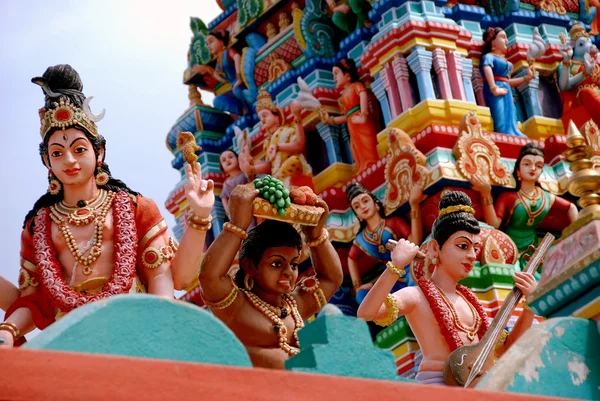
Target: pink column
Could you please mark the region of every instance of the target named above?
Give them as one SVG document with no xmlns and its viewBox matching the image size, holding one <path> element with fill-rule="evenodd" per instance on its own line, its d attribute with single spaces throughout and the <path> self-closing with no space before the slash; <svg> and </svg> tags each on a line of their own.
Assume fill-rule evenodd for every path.
<svg viewBox="0 0 600 401">
<path fill-rule="evenodd" d="M 437 75 L 438 79 L 440 94 L 443 99 L 452 99 L 452 93 L 449 80 L 448 73 L 448 68 L 446 60 L 445 53 L 441 48 L 435 48 L 432 53 L 433 63 L 434 69 Z"/>
<path fill-rule="evenodd" d="M 450 85 L 452 90 L 453 98 L 460 100 L 467 101 L 464 86 L 462 79 L 463 71 L 462 55 L 454 51 L 449 51 L 446 55 Z"/>
<path fill-rule="evenodd" d="M 393 69 L 397 83 L 399 91 L 400 98 L 402 109 L 402 111 L 406 111 L 414 106 L 412 94 L 410 87 L 409 78 L 409 69 L 407 61 L 403 55 L 398 54 L 394 58 L 392 62 Z"/>
<path fill-rule="evenodd" d="M 472 80 L 477 102 L 478 105 L 483 106 L 487 106 L 483 95 L 483 82 L 481 74 L 479 68 L 473 65 L 473 75 Z"/>
<path fill-rule="evenodd" d="M 391 119 L 393 119 L 402 113 L 402 109 L 398 87 L 396 83 L 394 73 L 391 64 L 387 63 L 383 69 L 380 74 L 382 82 L 387 93 L 390 105 Z"/>
</svg>

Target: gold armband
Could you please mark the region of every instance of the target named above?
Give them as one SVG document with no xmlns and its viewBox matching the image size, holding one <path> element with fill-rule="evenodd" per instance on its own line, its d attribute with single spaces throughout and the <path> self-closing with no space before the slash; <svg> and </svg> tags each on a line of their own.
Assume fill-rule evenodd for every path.
<svg viewBox="0 0 600 401">
<path fill-rule="evenodd" d="M 12 334 L 13 338 L 16 341 L 20 336 L 21 338 L 20 332 L 18 328 L 15 324 L 8 322 L 2 322 L 4 323 L 0 323 L 0 331 L 7 331 Z"/>
<path fill-rule="evenodd" d="M 232 281 L 233 287 L 232 289 L 226 297 L 219 301 L 215 302 L 211 302 L 206 300 L 201 296 L 204 303 L 208 308 L 215 310 L 224 309 L 228 307 L 233 304 L 233 303 L 237 297 L 239 291 L 236 285 Z"/>
<path fill-rule="evenodd" d="M 193 214 L 191 214 L 188 219 L 188 226 L 189 226 L 194 229 L 201 231 L 207 231 L 211 229 L 212 225 L 212 216 L 210 216 L 206 218 L 202 218 L 197 216 Z"/>
<path fill-rule="evenodd" d="M 393 273 L 398 276 L 399 279 L 403 279 L 406 274 L 406 271 L 403 269 L 397 267 L 390 261 L 389 260 L 386 264 L 386 267 Z"/>
<path fill-rule="evenodd" d="M 410 218 L 413 219 L 418 219 L 420 218 L 420 214 L 419 210 L 412 210 L 411 208 L 410 214 Z"/>
<path fill-rule="evenodd" d="M 329 239 L 329 234 L 328 232 L 324 227 L 321 236 L 315 240 L 306 242 L 306 245 L 312 248 L 318 246 L 323 243 L 327 240 Z"/>
<path fill-rule="evenodd" d="M 29 287 L 37 287 L 39 284 L 35 277 L 24 268 L 21 268 L 19 274 L 18 282 L 19 284 L 19 290 L 23 290 Z"/>
<path fill-rule="evenodd" d="M 399 311 L 396 300 L 392 294 L 388 294 L 385 301 L 386 308 L 387 312 L 385 316 L 382 318 L 374 320 L 374 324 L 375 323 L 380 326 L 385 327 L 389 326 L 393 323 L 398 319 Z"/>
<path fill-rule="evenodd" d="M 226 222 L 223 227 L 226 230 L 234 234 L 240 238 L 240 239 L 244 240 L 248 238 L 248 234 L 247 231 L 229 222 Z"/>
<path fill-rule="evenodd" d="M 177 249 L 177 246 L 171 237 L 168 244 L 158 248 L 150 246 L 145 249 L 142 254 L 142 262 L 143 266 L 149 269 L 153 269 L 158 267 L 164 263 L 164 262 L 169 261 L 173 258 Z"/>
<path fill-rule="evenodd" d="M 300 288 L 307 293 L 312 294 L 316 301 L 318 305 L 320 310 L 327 304 L 327 300 L 320 286 L 319 281 L 316 276 L 309 276 L 302 280 L 299 284 Z"/>
</svg>

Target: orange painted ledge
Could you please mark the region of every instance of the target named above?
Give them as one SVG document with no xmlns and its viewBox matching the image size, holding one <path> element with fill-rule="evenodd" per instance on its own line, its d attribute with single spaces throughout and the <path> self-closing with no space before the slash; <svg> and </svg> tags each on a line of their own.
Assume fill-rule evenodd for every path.
<svg viewBox="0 0 600 401">
<path fill-rule="evenodd" d="M 146 400 L 233 400 L 314 401 L 337 401 L 359 399 L 363 401 L 401 400 L 406 401 L 432 401 L 436 400 L 453 401 L 501 401 L 554 400 L 558 398 L 492 392 L 407 383 L 382 381 L 259 369 L 252 369 L 202 364 L 165 361 L 137 358 L 21 349 L 0 349 L 0 399 L 8 401 L 39 400 Z"/>
</svg>

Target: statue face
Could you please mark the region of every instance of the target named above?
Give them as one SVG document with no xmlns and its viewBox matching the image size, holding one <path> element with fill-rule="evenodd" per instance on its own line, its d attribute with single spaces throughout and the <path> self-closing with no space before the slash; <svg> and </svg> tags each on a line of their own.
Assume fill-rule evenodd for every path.
<svg viewBox="0 0 600 401">
<path fill-rule="evenodd" d="M 275 247 L 266 249 L 257 268 L 255 278 L 255 285 L 268 292 L 281 294 L 290 293 L 294 289 L 298 274 L 298 268 L 300 253 L 295 247 Z"/>
<path fill-rule="evenodd" d="M 438 253 L 437 256 L 439 261 L 438 268 L 446 270 L 453 279 L 460 280 L 466 278 L 473 268 L 476 261 L 476 253 L 481 246 L 480 239 L 478 234 L 472 234 L 465 231 L 458 231 L 450 236 L 441 249 L 437 248 Z"/>
<path fill-rule="evenodd" d="M 220 156 L 220 161 L 221 167 L 224 173 L 228 174 L 235 170 L 239 169 L 238 159 L 235 154 L 231 151 L 224 151 Z"/>
<path fill-rule="evenodd" d="M 336 86 L 336 88 L 341 88 L 345 86 L 346 84 L 350 83 L 350 75 L 349 73 L 345 73 L 338 67 L 333 67 L 333 71 L 332 69 L 334 79 Z"/>
<path fill-rule="evenodd" d="M 269 132 L 270 132 L 279 126 L 279 121 L 278 117 L 274 113 L 267 109 L 264 109 L 257 113 L 260 120 L 261 127 Z"/>
<path fill-rule="evenodd" d="M 351 206 L 353 210 L 360 220 L 366 221 L 377 215 L 379 210 L 379 206 L 375 203 L 371 196 L 365 193 L 363 193 L 353 198 L 351 202 Z"/>
<path fill-rule="evenodd" d="M 505 31 L 500 31 L 496 36 L 496 37 L 492 42 L 492 49 L 504 54 L 507 50 L 508 46 L 508 40 L 507 35 Z"/>
<path fill-rule="evenodd" d="M 528 181 L 537 182 L 543 170 L 544 162 L 544 158 L 541 156 L 531 155 L 527 155 L 522 158 L 520 163 L 518 173 L 518 177 L 523 181 Z"/>
<path fill-rule="evenodd" d="M 592 47 L 593 45 L 591 39 L 588 37 L 582 36 L 575 41 L 570 44 L 572 44 L 574 57 L 579 58 L 583 58 L 584 54 L 592 51 Z"/>
<path fill-rule="evenodd" d="M 224 46 L 222 41 L 221 41 L 217 38 L 211 35 L 210 35 L 206 37 L 206 43 L 208 47 L 210 52 L 214 55 L 218 54 L 223 51 Z"/>
<path fill-rule="evenodd" d="M 48 143 L 48 158 L 49 166 L 60 182 L 66 187 L 70 185 L 78 185 L 86 183 L 91 179 L 93 179 L 97 164 L 97 158 L 95 154 L 91 143 L 82 131 L 76 128 L 70 128 L 63 131 L 61 130 L 55 131 L 51 136 Z M 100 160 L 103 155 L 99 155 Z"/>
</svg>

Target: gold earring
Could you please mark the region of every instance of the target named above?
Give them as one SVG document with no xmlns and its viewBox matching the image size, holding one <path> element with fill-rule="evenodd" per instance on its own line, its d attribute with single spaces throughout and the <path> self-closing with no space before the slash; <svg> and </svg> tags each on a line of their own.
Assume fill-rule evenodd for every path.
<svg viewBox="0 0 600 401">
<path fill-rule="evenodd" d="M 98 161 L 97 166 L 97 173 L 95 179 L 97 185 L 99 186 L 103 186 L 107 184 L 109 180 L 110 176 L 105 172 L 101 169 L 101 168 L 103 164 L 101 161 Z"/>
<path fill-rule="evenodd" d="M 254 279 L 248 274 L 246 274 L 244 278 L 244 286 L 246 290 L 251 291 L 254 285 Z"/>
<path fill-rule="evenodd" d="M 438 258 L 437 257 L 433 257 L 431 261 L 431 263 L 435 266 L 437 266 L 438 262 Z"/>
<path fill-rule="evenodd" d="M 62 187 L 60 182 L 54 175 L 51 169 L 49 171 L 48 179 L 49 181 L 48 192 L 53 195 L 57 195 L 61 191 Z"/>
</svg>

